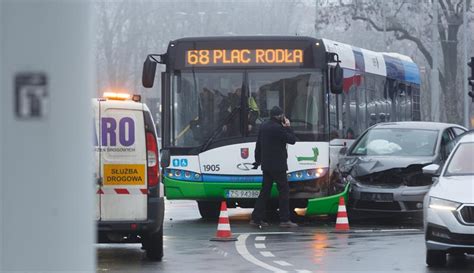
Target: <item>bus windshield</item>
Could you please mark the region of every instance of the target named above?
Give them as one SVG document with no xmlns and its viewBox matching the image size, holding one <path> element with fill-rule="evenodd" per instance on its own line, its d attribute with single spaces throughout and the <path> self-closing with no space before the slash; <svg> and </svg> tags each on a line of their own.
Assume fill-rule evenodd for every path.
<svg viewBox="0 0 474 273">
<path fill-rule="evenodd" d="M 210 139 L 214 140 L 242 138 L 256 135 L 260 124 L 269 118 L 270 109 L 275 106 L 281 107 L 290 120 L 295 131 L 300 140 L 306 141 L 324 140 L 326 133 L 324 106 L 323 77 L 321 72 L 297 70 L 289 71 L 259 70 L 254 71 L 181 71 L 174 73 L 172 81 L 171 108 L 172 115 L 171 130 L 171 145 L 177 147 L 197 147 L 205 145 Z"/>
</svg>

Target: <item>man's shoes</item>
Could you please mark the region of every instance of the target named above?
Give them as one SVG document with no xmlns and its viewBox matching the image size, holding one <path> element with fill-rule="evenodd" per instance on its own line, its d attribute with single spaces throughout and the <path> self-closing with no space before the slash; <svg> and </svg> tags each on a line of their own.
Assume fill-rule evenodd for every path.
<svg viewBox="0 0 474 273">
<path fill-rule="evenodd" d="M 297 224 L 290 221 L 285 221 L 287 222 L 281 222 L 279 225 L 279 227 L 286 228 L 291 228 L 298 227 L 298 225 Z"/>
<path fill-rule="evenodd" d="M 258 221 L 250 220 L 249 224 L 253 226 L 260 227 L 267 227 L 270 225 L 267 222 L 263 221 Z"/>
</svg>

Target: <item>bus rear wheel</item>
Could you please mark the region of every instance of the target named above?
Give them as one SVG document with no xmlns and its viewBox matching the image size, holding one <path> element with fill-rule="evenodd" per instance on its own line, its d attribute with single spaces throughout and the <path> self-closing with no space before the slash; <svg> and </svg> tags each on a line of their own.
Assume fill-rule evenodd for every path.
<svg viewBox="0 0 474 273">
<path fill-rule="evenodd" d="M 197 201 L 200 214 L 203 219 L 216 219 L 219 217 L 220 211 L 220 202 L 212 201 Z"/>
</svg>

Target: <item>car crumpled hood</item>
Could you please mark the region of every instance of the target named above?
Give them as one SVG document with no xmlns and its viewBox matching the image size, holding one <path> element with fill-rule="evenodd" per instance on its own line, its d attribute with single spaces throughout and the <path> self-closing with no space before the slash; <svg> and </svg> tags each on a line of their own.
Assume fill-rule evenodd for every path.
<svg viewBox="0 0 474 273">
<path fill-rule="evenodd" d="M 450 176 L 446 177 L 440 177 L 438 182 L 434 184 L 430 191 L 430 196 L 462 203 L 467 203 L 474 204 L 474 176 Z"/>
<path fill-rule="evenodd" d="M 426 165 L 432 163 L 434 159 L 433 157 L 406 157 L 384 156 L 350 156 L 344 157 L 339 161 L 339 168 L 342 172 L 350 174 L 355 177 L 363 176 L 388 170 L 398 168 L 406 168 L 411 165 Z"/>
</svg>

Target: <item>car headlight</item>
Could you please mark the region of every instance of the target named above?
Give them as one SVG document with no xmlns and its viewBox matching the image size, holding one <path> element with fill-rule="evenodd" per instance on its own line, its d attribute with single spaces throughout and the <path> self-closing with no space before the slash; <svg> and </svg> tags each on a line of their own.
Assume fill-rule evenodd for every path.
<svg viewBox="0 0 474 273">
<path fill-rule="evenodd" d="M 457 209 L 461 204 L 457 202 L 441 199 L 433 197 L 430 197 L 429 206 L 431 208 L 440 210 L 444 210 L 453 211 Z"/>
</svg>

